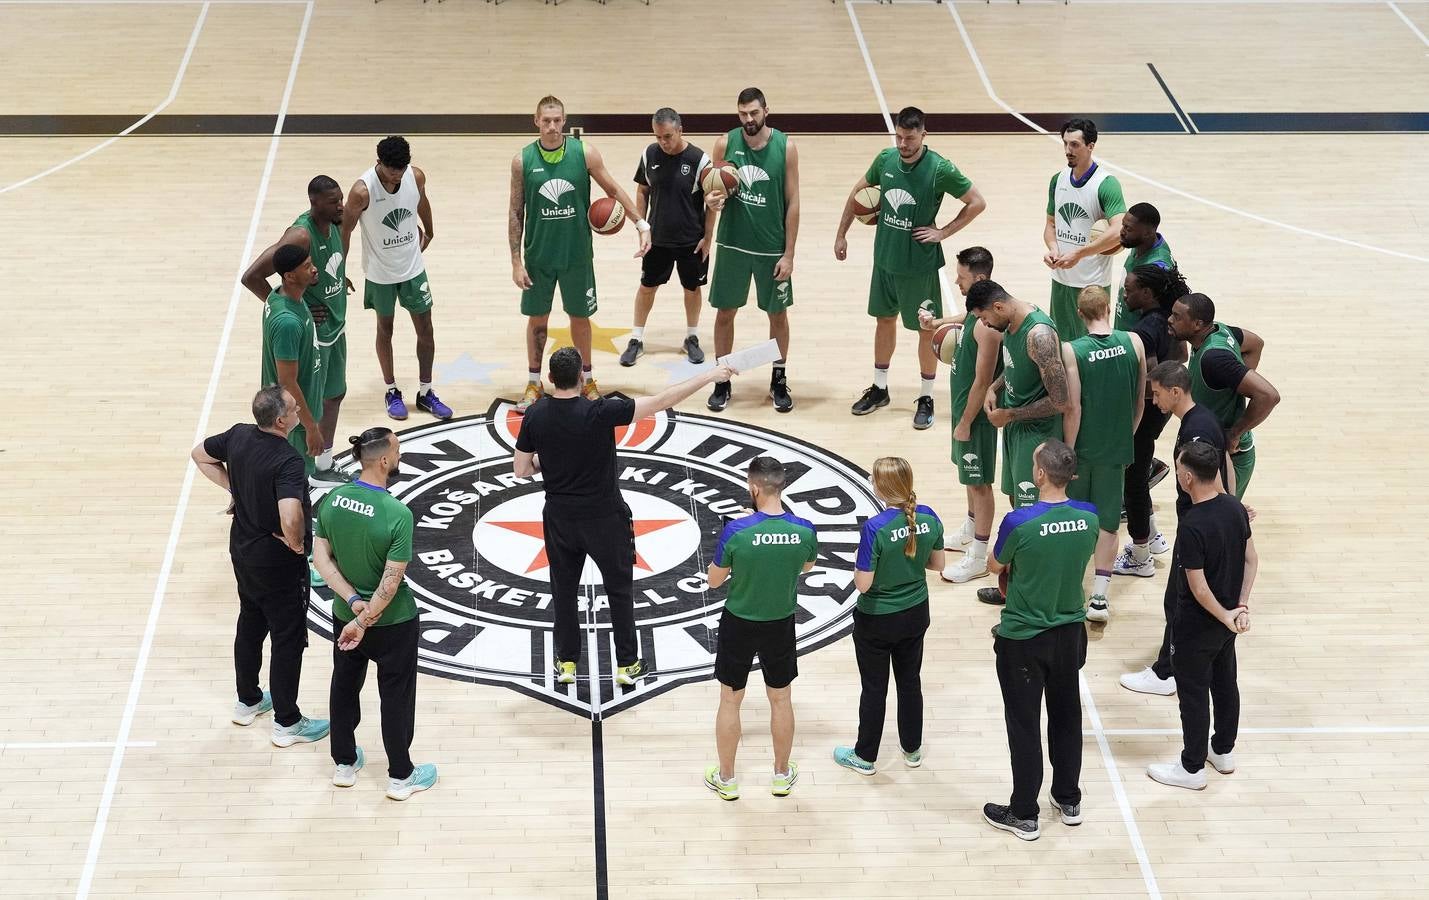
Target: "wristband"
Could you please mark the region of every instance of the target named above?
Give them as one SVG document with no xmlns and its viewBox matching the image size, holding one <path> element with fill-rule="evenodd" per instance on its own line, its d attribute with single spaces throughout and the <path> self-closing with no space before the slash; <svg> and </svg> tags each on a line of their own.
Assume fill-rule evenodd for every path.
<svg viewBox="0 0 1429 900">
<path fill-rule="evenodd" d="M 359 593 L 355 593 L 346 599 L 350 609 L 358 603 L 363 601 L 362 597 Z"/>
<path fill-rule="evenodd" d="M 642 233 L 651 231 L 651 227 L 647 220 L 641 219 L 634 222 L 637 231 Z"/>
</svg>

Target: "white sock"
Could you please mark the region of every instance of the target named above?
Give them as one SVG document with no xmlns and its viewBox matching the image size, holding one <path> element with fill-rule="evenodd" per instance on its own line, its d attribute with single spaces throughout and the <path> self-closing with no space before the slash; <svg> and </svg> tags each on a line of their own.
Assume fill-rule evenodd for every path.
<svg viewBox="0 0 1429 900">
<path fill-rule="evenodd" d="M 882 368 L 875 366 L 874 371 L 874 386 L 878 388 L 886 390 L 888 379 L 888 370 L 886 367 Z"/>
<path fill-rule="evenodd" d="M 1135 562 L 1140 563 L 1145 563 L 1150 557 L 1149 541 L 1142 543 L 1133 542 L 1131 545 L 1132 557 Z"/>
<path fill-rule="evenodd" d="M 332 448 L 327 448 L 320 456 L 315 459 L 315 468 L 320 471 L 333 468 L 332 452 Z"/>
<path fill-rule="evenodd" d="M 971 544 L 967 553 L 968 556 L 980 558 L 986 560 L 988 548 L 987 546 L 988 542 L 984 540 L 975 540 Z"/>
<path fill-rule="evenodd" d="M 972 515 L 968 515 L 963 526 L 963 530 L 966 534 L 975 536 L 976 532 L 976 523 L 975 519 Z"/>
<path fill-rule="evenodd" d="M 631 336 L 633 340 L 643 341 L 644 330 L 644 326 L 633 327 Z"/>
<path fill-rule="evenodd" d="M 397 388 L 396 382 L 390 382 L 385 385 L 386 390 L 393 390 Z"/>
<path fill-rule="evenodd" d="M 535 370 L 528 369 L 528 383 L 533 384 L 539 384 L 541 379 L 541 373 L 539 369 L 533 369 Z"/>
<path fill-rule="evenodd" d="M 420 382 L 417 394 L 419 397 L 432 389 L 432 384 L 427 382 Z"/>
<path fill-rule="evenodd" d="M 1111 576 L 1098 574 L 1094 576 L 1092 595 L 1107 596 Z"/>
<path fill-rule="evenodd" d="M 698 337 L 698 326 L 687 326 L 687 337 Z"/>
<path fill-rule="evenodd" d="M 1149 518 L 1149 533 L 1153 538 L 1160 533 L 1156 521 L 1154 512 Z"/>
<path fill-rule="evenodd" d="M 920 397 L 931 397 L 933 388 L 936 380 L 936 376 L 932 378 L 926 377 L 921 377 L 921 390 Z"/>
</svg>

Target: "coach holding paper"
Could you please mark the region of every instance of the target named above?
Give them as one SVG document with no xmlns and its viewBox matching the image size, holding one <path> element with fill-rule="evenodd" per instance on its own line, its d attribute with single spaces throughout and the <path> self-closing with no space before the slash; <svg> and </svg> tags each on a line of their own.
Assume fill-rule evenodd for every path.
<svg viewBox="0 0 1429 900">
<path fill-rule="evenodd" d="M 611 613 L 616 651 L 616 684 L 631 685 L 644 676 L 635 633 L 632 588 L 635 553 L 632 515 L 617 485 L 615 429 L 669 408 L 710 384 L 727 381 L 736 372 L 725 363 L 652 396 L 633 399 L 615 393 L 592 401 L 580 395 L 582 361 L 578 351 L 568 347 L 551 353 L 548 376 L 554 389 L 526 409 L 516 443 L 514 472 L 519 478 L 542 474 L 546 496 L 543 525 L 555 615 L 554 644 L 557 684 L 574 684 L 581 651 L 581 630 L 577 607 L 578 582 L 587 555 L 599 568 Z"/>
</svg>

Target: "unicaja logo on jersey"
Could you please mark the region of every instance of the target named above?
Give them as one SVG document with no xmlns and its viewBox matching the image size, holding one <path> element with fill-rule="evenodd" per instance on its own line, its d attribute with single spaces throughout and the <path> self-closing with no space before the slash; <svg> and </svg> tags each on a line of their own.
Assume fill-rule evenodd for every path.
<svg viewBox="0 0 1429 900">
<path fill-rule="evenodd" d="M 539 194 L 550 202 L 554 206 L 543 206 L 540 211 L 542 218 L 570 218 L 575 216 L 576 210 L 574 204 L 561 205 L 561 199 L 565 194 L 573 192 L 575 188 L 573 184 L 563 179 L 556 178 L 548 181 L 539 188 Z"/>
<path fill-rule="evenodd" d="M 326 275 L 332 282 L 325 288 L 325 299 L 341 292 L 344 288 L 340 274 L 344 257 L 341 251 L 335 251 L 328 259 L 324 269 Z"/>
<path fill-rule="evenodd" d="M 1069 201 L 1062 204 L 1057 210 L 1057 215 L 1064 225 L 1057 229 L 1057 236 L 1059 240 L 1075 244 L 1084 244 L 1088 242 L 1088 235 L 1082 232 L 1080 222 L 1091 220 L 1090 214 L 1077 203 Z"/>
<path fill-rule="evenodd" d="M 402 223 L 413 215 L 412 211 L 403 207 L 399 207 L 394 209 L 390 212 L 381 220 L 383 225 L 394 231 L 399 231 Z"/>
<path fill-rule="evenodd" d="M 748 164 L 739 167 L 737 171 L 739 179 L 744 189 L 738 192 L 735 196 L 747 205 L 761 207 L 767 206 L 768 198 L 762 193 L 751 190 L 758 183 L 771 181 L 769 174 L 759 166 Z"/>
<path fill-rule="evenodd" d="M 911 230 L 913 226 L 911 218 L 897 216 L 899 211 L 903 206 L 916 206 L 916 200 L 908 191 L 898 188 L 893 188 L 883 193 L 883 200 L 889 210 L 882 218 L 883 224 L 902 230 Z"/>
</svg>

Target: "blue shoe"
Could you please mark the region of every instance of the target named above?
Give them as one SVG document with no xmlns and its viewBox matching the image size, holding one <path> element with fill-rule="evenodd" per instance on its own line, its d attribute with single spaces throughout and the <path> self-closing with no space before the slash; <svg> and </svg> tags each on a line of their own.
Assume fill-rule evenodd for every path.
<svg viewBox="0 0 1429 900">
<path fill-rule="evenodd" d="M 419 392 L 416 399 L 416 406 L 419 411 L 427 412 L 441 420 L 446 420 L 452 417 L 453 411 L 437 397 L 434 390 L 429 389 L 424 392 Z"/>
<path fill-rule="evenodd" d="M 251 725 L 258 716 L 271 712 L 273 707 L 270 693 L 264 690 L 260 703 L 250 706 L 238 700 L 235 704 L 232 720 L 235 725 L 246 726 Z"/>
<path fill-rule="evenodd" d="M 356 747 L 356 760 L 352 765 L 337 764 L 335 770 L 333 778 L 333 785 L 340 787 L 353 787 L 357 780 L 357 773 L 365 766 L 365 755 L 361 747 Z"/>
<path fill-rule="evenodd" d="M 870 776 L 876 773 L 875 763 L 864 760 L 856 754 L 853 748 L 840 746 L 835 748 L 833 755 L 834 760 L 837 764 L 850 769 L 862 775 Z"/>
<path fill-rule="evenodd" d="M 275 722 L 271 738 L 274 745 L 281 748 L 289 747 L 297 743 L 315 742 L 327 736 L 330 730 L 330 724 L 328 720 L 301 717 L 298 722 L 291 726 L 281 726 Z"/>
<path fill-rule="evenodd" d="M 399 389 L 393 388 L 386 391 L 384 401 L 389 417 L 396 420 L 405 420 L 408 416 L 408 411 Z"/>
<path fill-rule="evenodd" d="M 389 779 L 389 786 L 385 796 L 391 799 L 403 802 L 415 793 L 427 790 L 435 785 L 438 779 L 437 767 L 432 764 L 422 764 L 414 767 L 412 773 L 405 779 Z"/>
</svg>

